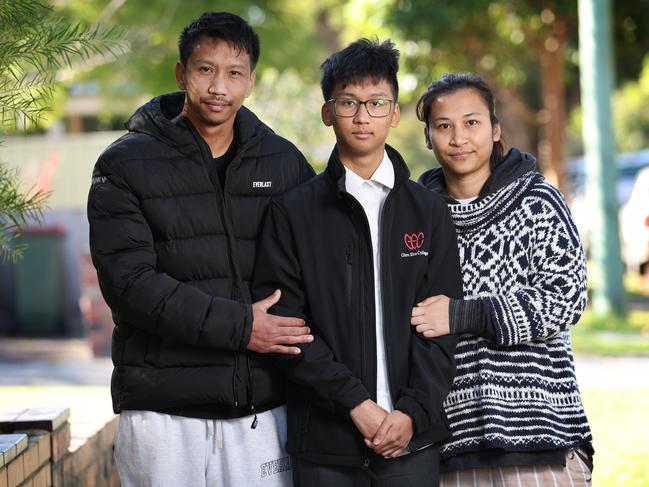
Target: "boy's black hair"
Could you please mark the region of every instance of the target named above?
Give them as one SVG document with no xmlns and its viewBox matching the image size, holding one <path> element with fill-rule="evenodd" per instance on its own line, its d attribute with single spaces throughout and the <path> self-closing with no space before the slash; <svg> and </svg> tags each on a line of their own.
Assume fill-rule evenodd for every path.
<svg viewBox="0 0 649 487">
<path fill-rule="evenodd" d="M 475 91 L 484 101 L 488 108 L 490 120 L 492 125 L 499 125 L 499 120 L 496 114 L 495 107 L 495 99 L 492 90 L 484 80 L 478 75 L 474 73 L 446 73 L 438 80 L 432 82 L 424 93 L 417 102 L 416 109 L 417 116 L 419 120 L 424 122 L 427 128 L 429 125 L 429 116 L 431 107 L 434 102 L 439 96 L 455 92 L 462 89 L 470 89 Z M 492 168 L 500 162 L 504 154 L 504 146 L 500 139 L 494 143 L 490 160 L 490 164 Z"/>
<path fill-rule="evenodd" d="M 363 38 L 352 43 L 342 50 L 333 54 L 321 64 L 322 73 L 321 88 L 325 101 L 329 100 L 335 87 L 339 85 L 343 87 L 370 79 L 374 84 L 384 80 L 391 85 L 395 103 L 398 97 L 398 83 L 397 78 L 399 53 L 394 44 L 390 39 L 380 42 Z"/>
<path fill-rule="evenodd" d="M 246 52 L 250 58 L 251 70 L 255 69 L 260 53 L 260 44 L 259 37 L 253 29 L 243 18 L 228 12 L 205 12 L 181 32 L 178 42 L 180 61 L 184 66 L 202 36 L 217 40 L 223 40 L 233 45 L 237 50 Z"/>
</svg>

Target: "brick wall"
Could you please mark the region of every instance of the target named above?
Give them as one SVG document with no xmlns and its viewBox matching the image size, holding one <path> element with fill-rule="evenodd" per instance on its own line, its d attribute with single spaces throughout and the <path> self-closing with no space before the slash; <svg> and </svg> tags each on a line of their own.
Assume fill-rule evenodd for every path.
<svg viewBox="0 0 649 487">
<path fill-rule="evenodd" d="M 74 435 L 71 431 L 68 408 L 31 408 L 27 410 L 0 414 L 0 487 L 120 487 L 113 457 L 113 447 L 118 418 L 113 418 L 104 424 L 75 424 Z"/>
</svg>

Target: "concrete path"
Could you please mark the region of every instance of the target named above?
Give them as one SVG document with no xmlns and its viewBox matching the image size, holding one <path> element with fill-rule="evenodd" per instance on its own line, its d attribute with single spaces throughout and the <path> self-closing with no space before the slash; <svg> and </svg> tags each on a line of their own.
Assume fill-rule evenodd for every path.
<svg viewBox="0 0 649 487">
<path fill-rule="evenodd" d="M 111 360 L 107 358 L 97 358 L 99 359 L 81 360 L 46 361 L 0 362 L 0 385 L 86 385 L 109 386 L 113 367 Z"/>
</svg>

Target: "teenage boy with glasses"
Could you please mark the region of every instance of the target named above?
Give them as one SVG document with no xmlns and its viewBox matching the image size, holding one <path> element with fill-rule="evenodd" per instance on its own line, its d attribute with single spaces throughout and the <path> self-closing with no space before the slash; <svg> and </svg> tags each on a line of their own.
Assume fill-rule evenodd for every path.
<svg viewBox="0 0 649 487">
<path fill-rule="evenodd" d="M 444 202 L 408 179 L 409 172 L 401 156 L 385 143 L 390 128 L 398 126 L 400 113 L 397 82 L 398 52 L 391 41 L 380 43 L 362 39 L 329 57 L 322 65 L 323 122 L 336 133 L 336 144 L 324 173 L 275 200 L 266 219 L 255 274 L 253 293 L 261 297 L 280 287 L 282 296 L 272 313 L 302 318 L 308 323 L 315 341 L 298 345 L 302 353 L 293 357 L 273 356 L 274 361 L 288 380 L 288 447 L 293 459 L 293 476 L 296 486 L 436 485 L 438 476 L 438 442 L 448 434 L 441 406 L 451 386 L 454 370 L 453 356 L 456 340 L 451 336 L 429 341 L 410 329 L 410 309 L 433 289 L 461 297 L 462 290 L 455 232 Z"/>
</svg>

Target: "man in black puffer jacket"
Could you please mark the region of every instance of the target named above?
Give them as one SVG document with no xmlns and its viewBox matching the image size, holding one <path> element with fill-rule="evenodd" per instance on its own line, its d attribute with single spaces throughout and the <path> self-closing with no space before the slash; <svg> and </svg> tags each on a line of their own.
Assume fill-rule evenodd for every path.
<svg viewBox="0 0 649 487">
<path fill-rule="evenodd" d="M 279 299 L 279 291 L 253 305 L 249 285 L 256 256 L 259 226 L 272 196 L 279 195 L 314 175 L 313 170 L 293 144 L 276 135 L 242 104 L 253 88 L 259 49 L 258 35 L 240 17 L 226 13 L 207 13 L 184 30 L 179 40 L 180 60 L 176 67 L 177 82 L 184 93 L 159 96 L 139 109 L 127 123 L 128 132 L 103 153 L 95 166 L 88 204 L 91 252 L 103 295 L 112 311 L 115 323 L 112 354 L 115 367 L 111 385 L 114 411 L 121 414 L 116 453 L 122 485 L 255 485 L 263 479 L 266 485 L 285 485 L 290 479 L 289 462 L 282 445 L 285 438 L 284 395 L 282 383 L 257 352 L 300 353 L 296 345 L 313 339 L 302 320 L 269 316 L 265 311 Z M 234 448 L 239 461 L 227 455 L 227 447 Z"/>
</svg>

